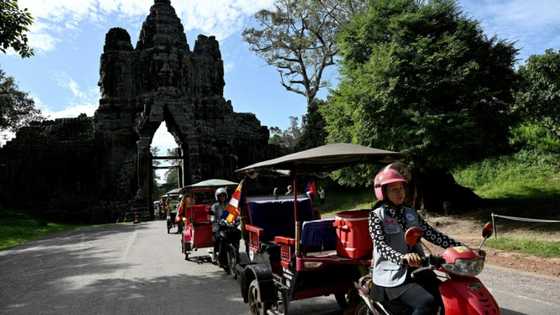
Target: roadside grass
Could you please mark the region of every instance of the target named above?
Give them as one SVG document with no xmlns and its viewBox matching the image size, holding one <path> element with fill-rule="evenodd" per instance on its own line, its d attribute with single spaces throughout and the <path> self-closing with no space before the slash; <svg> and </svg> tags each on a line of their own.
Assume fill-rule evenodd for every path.
<svg viewBox="0 0 560 315">
<path fill-rule="evenodd" d="M 472 188 L 477 195 L 487 199 L 546 200 L 560 197 L 560 158 L 559 154 L 530 151 L 521 151 L 516 154 L 487 159 L 453 171 L 454 178 L 461 185 Z"/>
<path fill-rule="evenodd" d="M 48 222 L 44 220 L 35 218 L 24 212 L 10 209 L 0 209 L 0 250 L 7 249 L 22 244 L 31 240 L 37 239 L 53 233 L 70 230 L 80 227 L 81 225 L 64 224 L 58 223 Z"/>
<path fill-rule="evenodd" d="M 554 257 L 560 257 L 560 241 L 548 241 L 514 237 L 506 237 L 500 236 L 496 239 L 492 238 L 487 241 L 487 245 L 490 247 L 507 251 L 519 252 L 536 256 L 549 258 Z"/>
<path fill-rule="evenodd" d="M 373 200 L 373 192 L 369 189 L 365 188 L 359 189 L 351 189 L 345 190 L 341 189 L 326 192 L 325 202 L 320 208 L 322 216 L 327 217 L 332 217 L 336 212 L 348 210 L 367 209 L 371 208 Z"/>
</svg>

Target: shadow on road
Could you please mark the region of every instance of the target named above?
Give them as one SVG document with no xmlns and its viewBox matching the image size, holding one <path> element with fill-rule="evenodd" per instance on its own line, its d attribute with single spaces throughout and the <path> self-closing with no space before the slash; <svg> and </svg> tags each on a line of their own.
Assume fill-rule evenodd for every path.
<svg viewBox="0 0 560 315">
<path fill-rule="evenodd" d="M 528 315 L 528 314 L 515 311 L 507 309 L 501 308 L 502 315 Z"/>
<path fill-rule="evenodd" d="M 142 260 L 122 259 L 130 246 L 133 232 L 149 229 L 149 225 L 119 225 L 114 225 L 82 228 L 76 231 L 66 232 L 5 251 L 0 252 L 0 313 L 5 314 L 231 314 L 248 314 L 248 306 L 242 300 L 238 283 L 216 266 L 185 261 L 179 253 L 164 257 L 163 262 L 169 259 L 170 265 L 146 267 Z M 327 315 L 341 314 L 333 297 L 293 302 L 293 314 L 316 314 Z M 169 252 L 153 251 L 151 256 Z M 139 239 L 146 234 L 137 233 Z M 179 268 L 166 270 L 165 268 L 176 268 L 179 261 Z"/>
</svg>

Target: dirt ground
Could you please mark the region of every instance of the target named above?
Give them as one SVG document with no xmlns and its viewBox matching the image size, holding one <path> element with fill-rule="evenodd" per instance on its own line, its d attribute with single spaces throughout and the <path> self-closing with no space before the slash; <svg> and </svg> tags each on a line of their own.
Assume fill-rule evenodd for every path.
<svg viewBox="0 0 560 315">
<path fill-rule="evenodd" d="M 509 252 L 495 249 L 485 246 L 487 257 L 486 263 L 502 267 L 510 268 L 526 272 L 532 272 L 548 276 L 556 277 L 560 278 L 560 258 L 543 258 L 521 253 Z M 482 239 L 481 235 L 482 225 L 478 220 L 464 217 L 449 216 L 447 217 L 430 217 L 427 221 L 439 230 L 459 241 L 466 242 L 469 246 L 478 247 Z M 550 240 L 560 241 L 560 231 L 539 232 L 526 228 L 516 228 L 508 227 L 503 229 L 503 233 L 498 230 L 499 236 L 506 235 L 527 235 L 532 237 Z M 442 251 L 438 249 L 436 252 Z"/>
</svg>

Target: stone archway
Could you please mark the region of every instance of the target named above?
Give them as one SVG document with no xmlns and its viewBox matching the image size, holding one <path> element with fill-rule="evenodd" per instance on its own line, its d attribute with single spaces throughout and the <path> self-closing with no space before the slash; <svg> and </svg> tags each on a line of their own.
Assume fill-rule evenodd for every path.
<svg viewBox="0 0 560 315">
<path fill-rule="evenodd" d="M 268 129 L 261 126 L 253 114 L 234 113 L 231 103 L 223 98 L 224 78 L 223 63 L 218 43 L 214 37 L 199 35 L 191 52 L 181 24 L 168 0 L 155 0 L 148 16 L 142 27 L 136 49 L 130 42 L 130 37 L 124 29 L 114 28 L 107 33 L 104 49 L 101 59 L 100 84 L 102 95 L 100 106 L 95 115 L 96 134 L 100 142 L 104 143 L 106 152 L 104 180 L 113 179 L 117 182 L 123 178 L 133 178 L 126 185 L 120 185 L 129 189 L 113 189 L 112 184 L 104 185 L 109 193 L 128 195 L 137 207 L 151 208 L 150 180 L 151 172 L 150 145 L 155 132 L 164 120 L 183 153 L 184 182 L 189 183 L 212 177 L 233 178 L 235 168 L 267 156 Z"/>
</svg>

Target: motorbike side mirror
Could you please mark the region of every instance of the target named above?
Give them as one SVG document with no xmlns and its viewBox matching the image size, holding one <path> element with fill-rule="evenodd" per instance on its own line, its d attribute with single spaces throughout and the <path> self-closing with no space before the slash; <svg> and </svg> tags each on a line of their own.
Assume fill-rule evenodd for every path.
<svg viewBox="0 0 560 315">
<path fill-rule="evenodd" d="M 482 231 L 482 235 L 484 239 L 489 238 L 493 233 L 493 227 L 492 223 L 488 222 L 483 227 Z"/>
<path fill-rule="evenodd" d="M 419 243 L 419 242 L 423 235 L 423 230 L 419 227 L 410 227 L 412 228 L 407 229 L 405 233 L 405 241 L 408 246 L 414 246 Z"/>
</svg>

